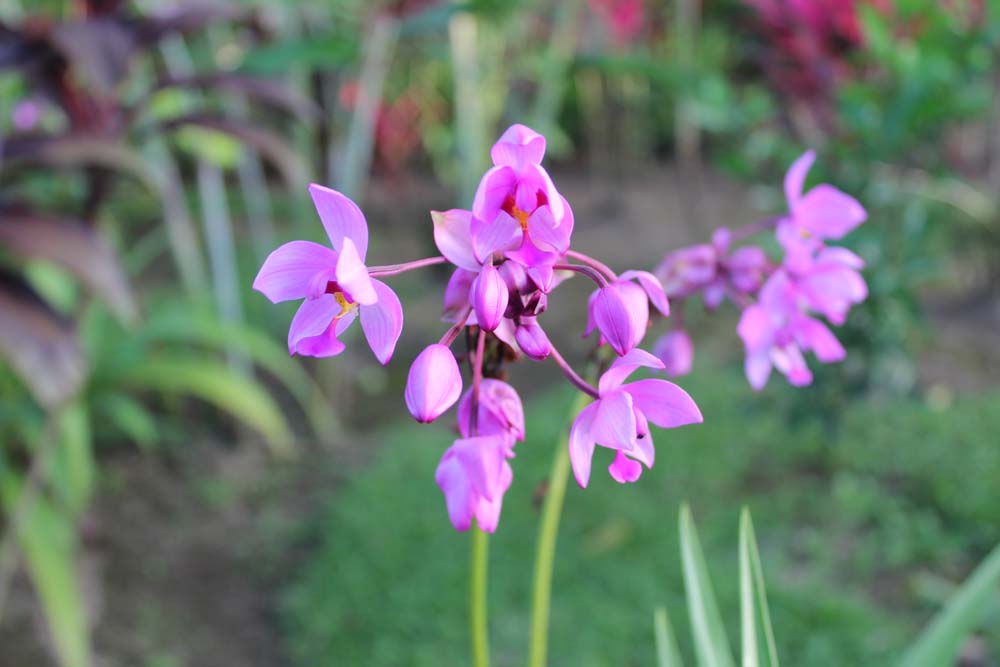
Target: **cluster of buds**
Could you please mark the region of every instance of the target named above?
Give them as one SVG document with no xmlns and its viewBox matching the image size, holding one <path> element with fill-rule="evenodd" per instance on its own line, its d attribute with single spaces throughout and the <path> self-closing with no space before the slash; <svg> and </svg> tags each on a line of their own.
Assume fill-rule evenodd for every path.
<svg viewBox="0 0 1000 667">
<path fill-rule="evenodd" d="M 715 232 L 711 243 L 692 246 L 668 254 L 655 271 L 669 297 L 678 301 L 701 293 L 706 309 L 713 310 L 727 298 L 743 310 L 737 331 L 746 348 L 745 372 L 752 387 L 762 389 L 775 367 L 795 386 L 809 385 L 813 379 L 802 352 L 811 350 L 822 364 L 843 360 L 846 353 L 839 341 L 817 315 L 838 326 L 843 324 L 851 307 L 867 298 L 867 285 L 860 272 L 864 265 L 863 259 L 843 247 L 831 246 L 826 242 L 841 239 L 867 219 L 865 209 L 853 198 L 830 185 L 822 183 L 803 194 L 805 179 L 816 156 L 810 150 L 793 163 L 786 175 L 784 184 L 789 213 L 731 232 L 723 227 Z M 694 349 L 691 337 L 680 324 L 663 336 L 653 347 L 671 377 L 678 377 L 691 371 Z M 732 250 L 733 242 L 772 229 L 784 254 L 780 261 L 774 262 L 760 246 L 748 245 Z"/>
<path fill-rule="evenodd" d="M 637 369 L 677 370 L 639 347 L 650 324 L 651 306 L 664 317 L 669 315 L 668 293 L 683 297 L 702 289 L 716 303 L 730 290 L 748 304 L 741 329 L 751 331 L 754 359 L 763 354 L 782 370 L 789 364 L 775 360 L 800 341 L 796 332 L 826 328 L 803 313 L 804 303 L 828 316 L 844 303 L 833 303 L 823 266 L 844 264 L 849 252 L 821 247 L 823 238 L 832 238 L 827 218 L 836 217 L 828 185 L 799 196 L 808 162 L 799 161 L 789 178 L 795 189 L 792 215 L 777 226 L 789 244 L 787 267 L 773 268 L 760 250 L 745 249 L 729 254 L 726 234 L 716 234 L 710 266 L 698 275 L 694 263 L 661 267 L 660 275 L 632 269 L 619 275 L 603 263 L 571 247 L 574 213 L 542 165 L 546 138 L 522 125 L 511 126 L 491 148 L 492 167 L 483 175 L 470 209 L 431 213 L 434 239 L 441 255 L 394 265 L 367 266 L 368 227 L 362 212 L 348 197 L 314 184 L 309 190 L 333 248 L 300 240 L 285 244 L 268 256 L 253 285 L 274 302 L 303 299 L 288 332 L 289 353 L 320 357 L 337 355 L 345 348 L 339 337 L 357 317 L 375 357 L 384 365 L 390 360 L 402 330 L 403 312 L 398 296 L 381 279 L 428 266 L 450 263 L 454 268 L 444 293 L 443 321 L 450 324 L 440 340 L 421 351 L 410 367 L 404 397 L 411 415 L 422 424 L 438 419 L 457 403 L 457 439 L 445 452 L 435 472 L 454 528 L 466 531 L 474 522 L 489 533 L 496 529 L 505 493 L 512 481 L 515 444 L 525 439 L 524 410 L 518 393 L 506 380 L 505 365 L 521 359 L 553 362 L 572 385 L 593 399 L 573 421 L 568 452 L 578 484 L 587 487 L 596 444 L 616 451 L 608 472 L 618 483 L 633 482 L 655 461 L 649 423 L 669 429 L 703 421 L 697 405 L 683 389 L 661 378 L 625 382 Z M 593 385 L 578 374 L 556 349 L 540 322 L 558 285 L 577 273 L 594 282 L 584 335 L 594 332 L 617 356 Z M 465 390 L 459 358 L 470 365 L 471 385 Z M 451 348 L 461 337 L 467 349 L 457 357 Z M 823 346 L 811 341 L 807 346 L 817 351 Z M 687 249 L 692 257 L 703 250 Z"/>
</svg>

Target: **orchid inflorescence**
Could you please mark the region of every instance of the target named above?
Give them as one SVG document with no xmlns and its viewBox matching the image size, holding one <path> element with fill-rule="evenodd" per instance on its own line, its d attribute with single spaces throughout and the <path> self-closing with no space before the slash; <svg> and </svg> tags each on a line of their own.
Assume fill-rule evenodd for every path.
<svg viewBox="0 0 1000 667">
<path fill-rule="evenodd" d="M 631 269 L 619 275 L 603 263 L 571 247 L 574 213 L 541 164 L 546 149 L 545 137 L 522 125 L 513 125 L 491 148 L 492 167 L 483 175 L 470 209 L 431 212 L 434 239 L 441 256 L 386 266 L 367 266 L 368 226 L 360 208 L 342 193 L 314 184 L 309 190 L 333 248 L 306 241 L 293 241 L 278 248 L 266 260 L 253 285 L 273 302 L 303 299 L 288 332 L 289 353 L 326 358 L 344 351 L 340 336 L 356 318 L 377 360 L 387 365 L 402 331 L 403 313 L 399 298 L 382 279 L 423 267 L 447 263 L 455 266 L 444 293 L 443 320 L 451 325 L 439 341 L 426 347 L 411 364 L 403 397 L 415 420 L 429 424 L 456 404 L 459 437 L 443 455 L 435 475 L 455 529 L 467 530 L 474 519 L 481 530 L 495 531 L 505 493 L 511 483 L 515 442 L 525 440 L 524 410 L 518 393 L 505 379 L 504 365 L 517 359 L 552 360 L 572 385 L 593 399 L 575 418 L 569 437 L 569 456 L 578 484 L 587 487 L 596 443 L 617 452 L 608 472 L 617 482 L 634 482 L 655 460 L 649 423 L 668 429 L 703 421 L 697 405 L 683 389 L 664 379 L 625 380 L 641 367 L 679 375 L 690 369 L 693 346 L 683 328 L 676 328 L 657 343 L 654 355 L 639 348 L 653 315 L 670 316 L 668 297 L 682 299 L 700 292 L 711 309 L 728 297 L 744 310 L 738 330 L 747 347 L 747 374 L 753 387 L 762 387 L 773 365 L 797 385 L 811 380 L 801 352 L 810 348 L 823 363 L 843 358 L 845 352 L 831 332 L 813 314 L 823 315 L 834 324 L 842 323 L 849 307 L 866 297 L 860 259 L 845 249 L 824 246 L 824 241 L 840 238 L 863 220 L 866 213 L 856 201 L 827 184 L 802 194 L 804 178 L 814 158 L 809 152 L 794 164 L 785 181 L 791 214 L 759 224 L 760 229 L 774 228 L 786 255 L 780 264 L 772 263 L 762 249 L 752 246 L 731 250 L 732 243 L 755 230 L 717 231 L 711 243 L 670 253 L 655 273 Z M 617 356 L 593 386 L 568 364 L 539 323 L 557 286 L 576 273 L 594 281 L 584 336 L 598 331 L 598 345 L 607 345 Z M 452 346 L 464 331 L 472 386 L 463 392 L 463 378 Z"/>
</svg>

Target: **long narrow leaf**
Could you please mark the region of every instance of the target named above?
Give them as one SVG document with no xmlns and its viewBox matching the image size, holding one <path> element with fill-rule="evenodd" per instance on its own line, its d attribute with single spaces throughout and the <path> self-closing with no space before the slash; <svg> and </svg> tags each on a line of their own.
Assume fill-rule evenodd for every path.
<svg viewBox="0 0 1000 667">
<path fill-rule="evenodd" d="M 197 397 L 232 415 L 263 435 L 276 455 L 289 455 L 293 446 L 291 432 L 281 412 L 265 390 L 258 383 L 232 372 L 226 365 L 197 358 L 184 357 L 171 359 L 161 357 L 129 370 L 121 380 L 133 387 L 167 394 Z"/>
<path fill-rule="evenodd" d="M 702 667 L 733 667 L 734 663 L 731 650 L 715 597 L 700 544 L 689 507 L 685 504 L 681 507 L 680 518 L 680 537 L 682 561 L 689 613 L 698 661 Z"/>
<path fill-rule="evenodd" d="M 76 562 L 78 546 L 75 528 L 71 520 L 58 510 L 43 497 L 36 497 L 17 528 L 17 540 L 23 554 L 27 571 L 40 600 L 43 613 L 49 626 L 59 663 L 63 667 L 88 667 L 92 663 L 88 628 Z M 16 504 L 24 485 L 9 474 L 2 482 L 2 496 L 6 506 Z"/>
<path fill-rule="evenodd" d="M 740 517 L 739 556 L 740 604 L 742 647 L 742 667 L 758 667 L 759 663 L 757 640 L 756 615 L 754 595 L 754 583 L 751 563 L 749 539 L 749 516 L 745 507 Z"/>
<path fill-rule="evenodd" d="M 671 625 L 667 611 L 665 607 L 658 607 L 654 613 L 654 632 L 656 641 L 657 659 L 658 667 L 682 667 L 683 663 Z"/>
<path fill-rule="evenodd" d="M 1000 581 L 1000 544 L 998 544 L 947 602 L 944 608 L 931 621 L 915 642 L 909 648 L 897 664 L 901 667 L 931 667 L 953 664 L 962 642 L 980 623 L 986 610 L 995 602 Z"/>
<path fill-rule="evenodd" d="M 779 667 L 777 648 L 767 598 L 762 566 L 754 528 L 749 510 L 744 509 L 747 530 L 748 544 L 748 552 L 753 573 L 758 605 L 760 610 L 763 629 L 771 667 Z"/>
<path fill-rule="evenodd" d="M 196 343 L 222 350 L 232 347 L 238 348 L 257 365 L 278 379 L 304 410 L 316 435 L 326 440 L 332 439 L 339 431 L 338 422 L 321 387 L 296 361 L 289 357 L 283 346 L 274 342 L 272 338 L 257 331 L 244 327 L 221 324 L 213 317 L 176 309 L 165 308 L 157 312 L 143 329 L 140 335 L 152 342 Z"/>
</svg>

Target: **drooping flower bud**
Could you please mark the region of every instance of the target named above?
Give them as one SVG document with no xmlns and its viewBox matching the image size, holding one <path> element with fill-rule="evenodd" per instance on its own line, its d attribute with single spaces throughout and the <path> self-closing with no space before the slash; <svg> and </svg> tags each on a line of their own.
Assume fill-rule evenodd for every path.
<svg viewBox="0 0 1000 667">
<path fill-rule="evenodd" d="M 404 396 L 409 411 L 419 423 L 429 423 L 446 411 L 458 400 L 462 389 L 462 377 L 457 363 L 449 348 L 441 344 L 432 344 L 423 350 L 414 361 L 410 368 Z"/>
<path fill-rule="evenodd" d="M 640 343 L 648 322 L 648 302 L 645 292 L 637 285 L 627 282 L 621 282 L 608 285 L 600 289 L 591 302 L 590 307 L 592 320 L 604 338 L 620 357 Z"/>
<path fill-rule="evenodd" d="M 470 296 L 479 326 L 488 331 L 492 331 L 496 329 L 503 317 L 507 307 L 509 296 L 507 287 L 497 268 L 491 265 L 483 267 L 471 286 Z"/>
<path fill-rule="evenodd" d="M 682 329 L 669 332 L 659 339 L 653 349 L 653 353 L 663 362 L 668 377 L 678 377 L 690 373 L 693 362 L 693 343 L 688 333 Z"/>
<path fill-rule="evenodd" d="M 534 360 L 542 360 L 548 357 L 551 351 L 551 345 L 545 332 L 533 317 L 521 317 L 520 323 L 515 332 L 515 338 L 520 348 L 525 355 Z"/>
<path fill-rule="evenodd" d="M 483 436 L 456 440 L 443 456 L 435 473 L 435 481 L 445 496 L 449 517 L 456 530 L 463 531 L 469 529 L 474 516 L 480 529 L 491 533 L 495 531 L 502 507 L 503 496 L 512 482 L 512 470 L 506 459 L 507 445 L 503 436 Z"/>
<path fill-rule="evenodd" d="M 486 378 L 482 380 L 479 393 L 476 430 L 475 435 L 499 435 L 509 437 L 513 446 L 513 439 L 524 440 L 525 433 L 523 405 L 515 389 L 507 383 L 497 379 Z M 471 415 L 472 389 L 465 391 L 458 408 L 458 424 L 460 433 L 467 438 L 473 435 L 471 431 Z"/>
</svg>

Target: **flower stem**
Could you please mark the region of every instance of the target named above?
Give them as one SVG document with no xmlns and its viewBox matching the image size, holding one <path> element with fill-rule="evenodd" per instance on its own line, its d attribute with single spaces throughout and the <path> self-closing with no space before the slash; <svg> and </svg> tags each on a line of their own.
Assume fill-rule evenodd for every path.
<svg viewBox="0 0 1000 667">
<path fill-rule="evenodd" d="M 617 280 L 617 276 L 613 270 L 605 264 L 594 258 L 581 252 L 571 250 L 567 250 L 566 255 L 567 257 L 575 259 L 596 269 L 605 275 L 612 282 Z"/>
<path fill-rule="evenodd" d="M 488 552 L 488 534 L 477 526 L 473 526 L 471 534 L 470 599 L 469 615 L 472 661 L 473 667 L 489 667 L 489 654 L 487 612 Z"/>
<path fill-rule="evenodd" d="M 559 440 L 553 459 L 548 488 L 543 505 L 536 549 L 532 606 L 531 636 L 529 655 L 529 667 L 546 667 L 546 662 L 553 566 L 559 525 L 570 468 L 567 437 Z M 579 394 L 573 404 L 570 417 L 571 421 L 591 400 L 587 394 Z"/>
<path fill-rule="evenodd" d="M 444 263 L 447 261 L 443 256 L 437 256 L 393 265 L 372 266 L 368 268 L 369 274 L 375 277 L 383 277 L 392 276 L 412 270 Z"/>
<path fill-rule="evenodd" d="M 770 216 L 738 228 L 732 231 L 731 242 L 739 242 L 760 233 L 773 230 L 784 216 Z"/>
<path fill-rule="evenodd" d="M 577 374 L 565 360 L 555 347 L 550 342 L 550 355 L 560 368 L 569 381 L 582 392 L 595 399 L 598 397 L 598 392 L 592 385 Z"/>
<path fill-rule="evenodd" d="M 553 270 L 571 271 L 585 275 L 595 282 L 600 289 L 608 285 L 608 279 L 599 271 L 590 266 L 579 264 L 557 264 L 553 265 Z"/>
<path fill-rule="evenodd" d="M 472 311 L 472 306 L 466 306 L 459 315 L 456 321 L 440 339 L 439 344 L 450 347 L 464 327 Z"/>
</svg>

